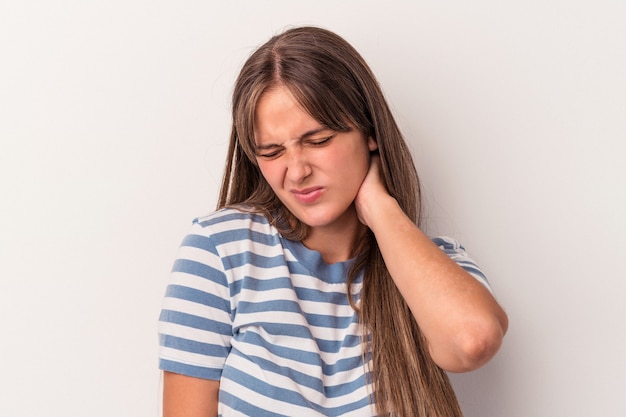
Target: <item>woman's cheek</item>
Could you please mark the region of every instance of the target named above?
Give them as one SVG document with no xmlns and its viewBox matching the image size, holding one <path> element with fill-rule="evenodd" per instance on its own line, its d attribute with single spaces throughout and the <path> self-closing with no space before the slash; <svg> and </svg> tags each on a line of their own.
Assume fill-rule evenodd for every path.
<svg viewBox="0 0 626 417">
<path fill-rule="evenodd" d="M 267 161 L 262 161 L 258 162 L 259 169 L 261 174 L 268 184 L 273 188 L 274 188 L 274 180 L 276 168 L 272 168 L 272 164 Z"/>
</svg>

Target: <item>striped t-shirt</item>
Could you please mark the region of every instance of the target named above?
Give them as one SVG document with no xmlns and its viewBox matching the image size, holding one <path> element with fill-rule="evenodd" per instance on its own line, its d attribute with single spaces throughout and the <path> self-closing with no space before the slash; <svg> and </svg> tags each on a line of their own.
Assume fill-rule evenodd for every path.
<svg viewBox="0 0 626 417">
<path fill-rule="evenodd" d="M 282 237 L 263 215 L 242 212 L 234 209 L 223 209 L 208 216 L 197 219 L 180 247 L 163 303 L 159 324 L 160 342 L 160 369 L 171 372 L 220 381 L 219 416 L 375 416 L 363 361 L 369 359 L 361 350 L 361 330 L 355 311 L 349 306 L 346 279 L 351 261 L 326 264 L 319 253 Z M 456 241 L 446 238 L 437 238 L 433 240 L 453 259 L 487 286 L 485 277 Z M 350 289 L 352 298 L 358 301 L 362 282 L 358 279 Z"/>
</svg>

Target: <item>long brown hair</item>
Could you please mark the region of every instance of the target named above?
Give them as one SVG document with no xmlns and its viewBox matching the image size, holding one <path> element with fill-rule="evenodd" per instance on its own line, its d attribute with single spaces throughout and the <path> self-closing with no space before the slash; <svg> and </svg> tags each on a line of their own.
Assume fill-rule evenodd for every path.
<svg viewBox="0 0 626 417">
<path fill-rule="evenodd" d="M 351 123 L 366 136 L 377 140 L 382 175 L 387 188 L 407 215 L 419 226 L 421 216 L 419 181 L 411 154 L 387 104 L 381 89 L 369 67 L 357 51 L 341 37 L 329 31 L 314 27 L 301 27 L 288 30 L 272 38 L 253 53 L 244 65 L 234 87 L 232 107 L 233 124 L 218 208 L 236 205 L 247 206 L 266 215 L 284 236 L 295 241 L 306 238 L 308 228 L 292 216 L 275 195 L 261 174 L 256 162 L 254 147 L 254 122 L 256 105 L 265 91 L 278 85 L 287 87 L 304 110 L 323 125 L 335 131 L 349 131 Z M 376 410 L 379 416 L 460 417 L 462 413 L 445 372 L 432 361 L 424 338 L 411 312 L 388 272 L 373 234 L 369 231 L 354 249 L 356 261 L 347 279 L 349 287 L 362 270 L 364 274 L 360 304 L 350 301 L 370 335 L 363 338 L 364 350 L 372 353 L 372 380 Z"/>
</svg>

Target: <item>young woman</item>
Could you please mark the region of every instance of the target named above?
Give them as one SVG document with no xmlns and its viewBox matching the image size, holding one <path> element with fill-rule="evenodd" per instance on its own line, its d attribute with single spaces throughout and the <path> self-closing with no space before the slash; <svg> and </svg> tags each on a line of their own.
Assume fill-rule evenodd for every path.
<svg viewBox="0 0 626 417">
<path fill-rule="evenodd" d="M 496 354 L 507 328 L 507 317 L 490 292 L 485 277 L 457 242 L 447 238 L 429 239 L 420 229 L 419 183 L 412 158 L 373 75 L 361 56 L 344 40 L 332 32 L 312 27 L 299 27 L 275 36 L 252 54 L 241 70 L 233 95 L 233 126 L 218 211 L 196 220 L 190 233 L 183 241 L 164 300 L 160 323 L 160 366 L 164 371 L 163 416 L 461 416 L 461 412 L 445 372 L 465 372 L 482 366 Z"/>
</svg>

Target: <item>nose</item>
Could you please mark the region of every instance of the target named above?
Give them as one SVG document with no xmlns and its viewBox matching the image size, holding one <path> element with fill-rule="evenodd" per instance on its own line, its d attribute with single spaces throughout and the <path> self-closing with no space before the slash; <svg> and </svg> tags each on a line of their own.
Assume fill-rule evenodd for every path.
<svg viewBox="0 0 626 417">
<path fill-rule="evenodd" d="M 312 171 L 311 167 L 307 158 L 305 154 L 302 149 L 293 149 L 288 154 L 286 170 L 286 176 L 289 181 L 293 183 L 300 183 L 310 175 Z"/>
</svg>

